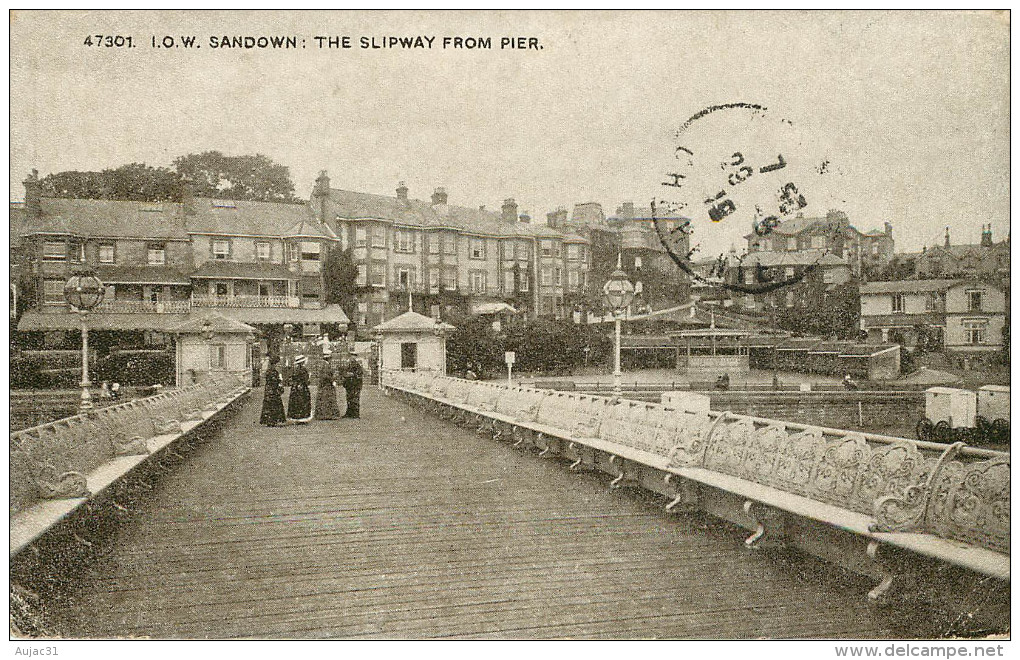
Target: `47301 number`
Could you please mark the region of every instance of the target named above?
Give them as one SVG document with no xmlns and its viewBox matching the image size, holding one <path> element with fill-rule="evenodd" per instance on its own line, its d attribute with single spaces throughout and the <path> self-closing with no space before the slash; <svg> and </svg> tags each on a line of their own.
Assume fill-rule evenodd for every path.
<svg viewBox="0 0 1020 660">
<path fill-rule="evenodd" d="M 88 46 L 118 48 L 122 47 L 133 48 L 134 46 L 132 36 L 116 35 L 100 35 L 87 35 L 83 45 Z"/>
</svg>

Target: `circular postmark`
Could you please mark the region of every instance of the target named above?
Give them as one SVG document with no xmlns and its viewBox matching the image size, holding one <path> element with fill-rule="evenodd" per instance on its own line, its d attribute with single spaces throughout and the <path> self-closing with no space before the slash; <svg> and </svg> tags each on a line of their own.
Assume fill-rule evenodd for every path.
<svg viewBox="0 0 1020 660">
<path fill-rule="evenodd" d="M 813 222 L 807 244 L 789 238 L 803 224 L 797 216 L 825 216 L 818 181 L 833 169 L 828 157 L 789 120 L 758 103 L 731 103 L 706 107 L 682 123 L 657 162 L 652 202 L 653 220 L 661 242 L 675 264 L 696 281 L 748 294 L 764 293 L 802 281 L 838 247 L 838 240 L 811 238 L 827 231 L 840 232 L 839 222 Z"/>
</svg>

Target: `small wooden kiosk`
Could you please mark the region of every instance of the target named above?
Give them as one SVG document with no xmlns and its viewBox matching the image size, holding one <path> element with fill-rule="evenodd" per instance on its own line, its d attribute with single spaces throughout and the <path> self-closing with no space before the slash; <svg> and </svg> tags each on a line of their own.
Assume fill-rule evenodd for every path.
<svg viewBox="0 0 1020 660">
<path fill-rule="evenodd" d="M 389 370 L 423 370 L 432 371 L 442 374 L 446 374 L 446 333 L 454 329 L 454 326 L 413 311 L 408 311 L 373 328 L 373 332 L 377 337 L 379 344 L 379 372 Z"/>
<path fill-rule="evenodd" d="M 211 312 L 190 318 L 174 330 L 177 336 L 176 347 L 176 383 L 179 387 L 200 381 L 212 372 L 224 372 L 243 377 L 250 383 L 252 367 L 252 348 L 255 344 L 255 328 L 239 321 L 228 318 L 215 312 Z"/>
</svg>

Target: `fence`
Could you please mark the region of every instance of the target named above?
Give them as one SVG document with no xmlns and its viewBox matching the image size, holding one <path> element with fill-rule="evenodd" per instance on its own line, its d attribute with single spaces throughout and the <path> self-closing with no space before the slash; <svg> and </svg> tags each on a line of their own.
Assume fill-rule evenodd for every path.
<svg viewBox="0 0 1020 660">
<path fill-rule="evenodd" d="M 700 508 L 755 530 L 745 543 L 754 548 L 766 540 L 787 542 L 861 572 L 862 557 L 872 562 L 866 573 L 880 575 L 883 581 L 868 595 L 878 601 L 888 592 L 898 571 L 882 557 L 890 549 L 1000 580 L 1009 581 L 1009 454 L 955 444 L 949 445 L 793 423 L 726 412 L 688 412 L 657 404 L 432 376 L 425 373 L 386 372 L 384 386 L 432 412 L 503 439 L 571 460 L 571 469 L 588 468 L 612 474 L 611 488 L 630 483 L 671 497 L 668 507 Z M 861 544 L 849 543 L 847 534 Z"/>
</svg>

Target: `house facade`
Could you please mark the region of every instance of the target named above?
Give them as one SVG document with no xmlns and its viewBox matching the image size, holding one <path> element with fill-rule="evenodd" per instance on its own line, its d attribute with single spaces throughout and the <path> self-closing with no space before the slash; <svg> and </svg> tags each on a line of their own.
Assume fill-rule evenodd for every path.
<svg viewBox="0 0 1020 660">
<path fill-rule="evenodd" d="M 12 212 L 12 260 L 17 263 L 20 295 L 29 297 L 29 308 L 20 315 L 18 329 L 32 343 L 52 346 L 74 341 L 80 325 L 79 315 L 69 308 L 63 297 L 63 285 L 70 273 L 85 266 L 94 270 L 107 289 L 102 304 L 88 315 L 97 345 L 169 346 L 172 333 L 196 313 L 211 310 L 257 328 L 272 344 L 287 332 L 317 334 L 324 324 L 342 333 L 349 321 L 339 305 L 325 305 L 321 262 L 340 243 L 329 227 L 320 225 L 307 205 L 198 199 L 187 196 L 180 204 L 43 197 L 35 172 L 25 181 L 26 202 Z"/>
<path fill-rule="evenodd" d="M 553 213 L 545 223 L 534 219 L 527 213 L 521 213 L 514 199 L 505 199 L 499 212 L 450 204 L 447 191 L 438 187 L 429 200 L 412 199 L 405 184 L 399 184 L 393 197 L 332 188 L 325 171 L 317 179 L 310 206 L 318 219 L 335 233 L 343 249 L 348 249 L 358 270 L 355 321 L 360 326 L 373 327 L 407 310 L 409 299 L 416 310 L 431 316 L 445 316 L 456 309 L 463 314 L 473 313 L 481 306 L 502 301 L 531 316 L 566 317 L 571 297 L 581 295 L 587 289 L 591 255 L 589 239 L 559 226 Z"/>
<path fill-rule="evenodd" d="M 807 258 L 830 254 L 843 259 L 854 278 L 859 278 L 867 272 L 880 269 L 893 259 L 894 245 L 891 223 L 885 222 L 883 230 L 860 231 L 851 224 L 846 214 L 841 211 L 832 210 L 823 218 L 810 218 L 801 216 L 785 221 L 763 237 L 754 231 L 745 236 L 748 253 L 769 253 L 778 256 L 784 254 L 799 254 Z"/>
<path fill-rule="evenodd" d="M 979 354 L 1001 350 L 1004 344 L 1003 329 L 1008 321 L 1008 290 L 995 281 L 971 279 L 929 279 L 871 282 L 861 285 L 861 328 L 870 341 L 890 341 L 910 347 L 943 348 L 950 353 Z"/>
</svg>

